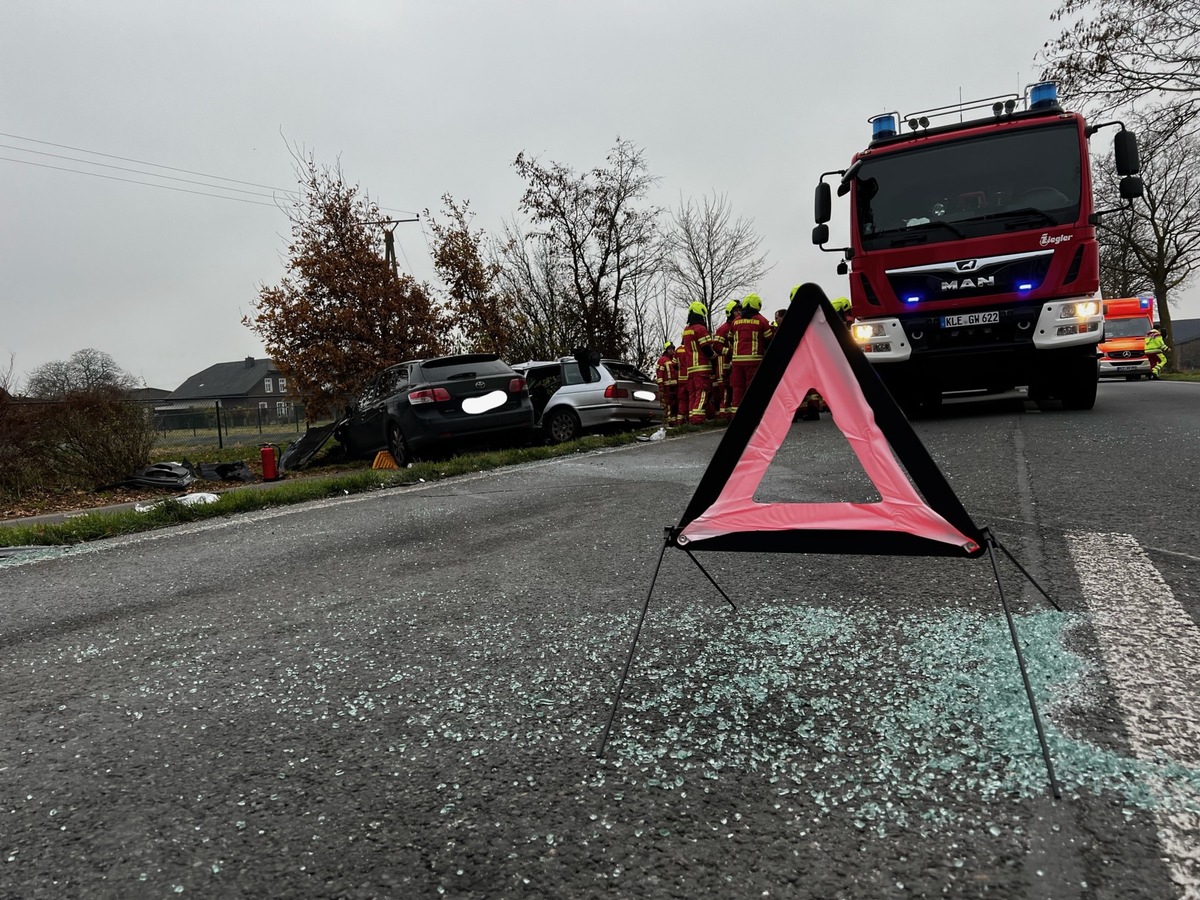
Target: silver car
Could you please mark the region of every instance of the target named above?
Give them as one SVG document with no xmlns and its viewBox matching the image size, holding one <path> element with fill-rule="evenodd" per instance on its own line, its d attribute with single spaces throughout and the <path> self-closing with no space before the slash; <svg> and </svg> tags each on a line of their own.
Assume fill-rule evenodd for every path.
<svg viewBox="0 0 1200 900">
<path fill-rule="evenodd" d="M 619 427 L 643 427 L 662 422 L 662 409 L 655 381 L 632 365 L 618 360 L 601 359 L 583 367 L 577 357 L 563 357 L 555 361 L 534 361 L 515 364 L 511 367 L 526 378 L 537 424 L 550 442 L 561 442 L 574 439 L 584 432 Z"/>
</svg>

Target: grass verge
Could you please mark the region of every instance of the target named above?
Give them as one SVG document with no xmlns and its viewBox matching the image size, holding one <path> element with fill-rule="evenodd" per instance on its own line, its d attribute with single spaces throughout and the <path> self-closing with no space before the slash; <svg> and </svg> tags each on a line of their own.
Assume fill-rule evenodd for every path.
<svg viewBox="0 0 1200 900">
<path fill-rule="evenodd" d="M 416 463 L 408 468 L 397 470 L 367 469 L 325 476 L 306 476 L 267 487 L 232 489 L 220 495 L 215 503 L 188 506 L 173 499 L 161 502 L 146 512 L 128 511 L 78 514 L 60 523 L 0 527 L 0 547 L 67 545 L 267 508 L 290 505 L 342 495 L 360 493 L 424 481 L 429 482 L 519 464 L 633 443 L 638 439 L 635 433 L 590 436 L 562 444 L 499 450 Z M 673 428 L 673 434 L 710 429 L 712 425 Z"/>
</svg>

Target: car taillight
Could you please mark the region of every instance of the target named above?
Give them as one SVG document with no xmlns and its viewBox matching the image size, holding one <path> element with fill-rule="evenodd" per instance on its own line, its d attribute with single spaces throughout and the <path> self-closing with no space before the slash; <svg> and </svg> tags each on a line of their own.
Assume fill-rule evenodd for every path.
<svg viewBox="0 0 1200 900">
<path fill-rule="evenodd" d="M 629 397 L 629 393 L 626 389 L 622 388 L 615 384 L 611 384 L 605 389 L 604 396 L 608 399 L 620 399 Z"/>
<path fill-rule="evenodd" d="M 445 388 L 438 387 L 431 389 L 425 389 L 412 392 L 408 394 L 408 399 L 411 405 L 416 405 L 448 401 L 451 399 L 449 393 Z"/>
<path fill-rule="evenodd" d="M 511 394 L 517 394 L 526 389 L 526 382 L 524 378 L 518 377 L 511 379 L 507 390 Z"/>
</svg>

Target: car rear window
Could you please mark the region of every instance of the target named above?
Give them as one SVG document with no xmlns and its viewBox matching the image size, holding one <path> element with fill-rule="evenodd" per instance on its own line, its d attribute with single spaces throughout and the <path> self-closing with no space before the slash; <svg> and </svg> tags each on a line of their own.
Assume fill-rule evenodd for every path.
<svg viewBox="0 0 1200 900">
<path fill-rule="evenodd" d="M 638 383 L 650 383 L 653 379 L 640 371 L 630 364 L 618 362 L 606 362 L 603 363 L 615 379 L 620 380 L 632 381 Z"/>
<path fill-rule="evenodd" d="M 463 357 L 454 357 L 425 361 L 419 365 L 426 380 L 447 380 L 494 375 L 514 374 L 511 367 L 494 355 L 475 355 Z"/>
</svg>

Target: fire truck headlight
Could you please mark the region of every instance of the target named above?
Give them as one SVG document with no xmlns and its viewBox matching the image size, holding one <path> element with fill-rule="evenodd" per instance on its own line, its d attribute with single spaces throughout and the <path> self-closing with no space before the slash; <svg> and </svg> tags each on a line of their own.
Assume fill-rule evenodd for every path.
<svg viewBox="0 0 1200 900">
<path fill-rule="evenodd" d="M 881 337 L 885 335 L 886 331 L 883 325 L 879 323 L 862 323 L 853 325 L 853 335 L 856 340 L 860 342 L 865 342 L 874 337 Z"/>
<path fill-rule="evenodd" d="M 1089 317 L 1096 315 L 1099 311 L 1099 307 L 1096 301 L 1088 301 L 1065 304 L 1060 311 L 1060 318 Z"/>
</svg>

